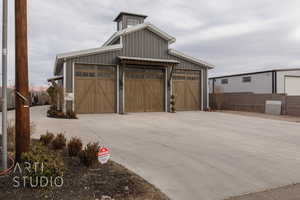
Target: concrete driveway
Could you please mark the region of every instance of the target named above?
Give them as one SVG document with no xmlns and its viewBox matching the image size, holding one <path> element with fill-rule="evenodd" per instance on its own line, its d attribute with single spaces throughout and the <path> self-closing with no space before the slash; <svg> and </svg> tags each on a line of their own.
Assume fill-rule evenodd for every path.
<svg viewBox="0 0 300 200">
<path fill-rule="evenodd" d="M 79 120 L 62 120 L 45 118 L 46 107 L 37 107 L 32 109 L 32 119 L 37 125 L 37 132 L 42 134 L 47 130 L 56 132 L 65 131 L 68 136 L 80 136 L 85 142 L 92 141 L 98 141 L 111 148 L 113 160 L 119 162 L 140 175 L 166 193 L 171 199 L 180 200 L 220 200 L 228 197 L 293 183 L 300 182 L 300 123 L 296 123 L 221 113 L 189 112 L 180 112 L 175 114 L 165 113 L 145 113 L 122 115 L 113 114 L 93 115 L 81 115 Z M 33 136 L 38 137 L 38 133 Z"/>
</svg>

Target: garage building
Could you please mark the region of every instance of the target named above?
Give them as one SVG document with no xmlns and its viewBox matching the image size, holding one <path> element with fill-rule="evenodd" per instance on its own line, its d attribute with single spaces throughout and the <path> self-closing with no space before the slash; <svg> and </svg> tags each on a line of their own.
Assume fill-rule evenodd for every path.
<svg viewBox="0 0 300 200">
<path fill-rule="evenodd" d="M 79 114 L 102 113 L 148 112 L 166 112 L 170 111 L 170 99 L 172 94 L 175 94 L 176 110 L 180 111 L 199 110 L 205 110 L 208 105 L 208 80 L 207 75 L 209 69 L 214 68 L 211 64 L 184 54 L 168 47 L 175 42 L 175 38 L 161 30 L 149 22 L 144 22 L 147 16 L 130 13 L 121 12 L 114 20 L 117 24 L 117 31 L 104 43 L 102 47 L 73 52 L 65 53 L 57 55 L 54 70 L 54 75 L 60 78 L 59 83 L 63 89 L 64 93 L 60 107 L 66 112 L 72 110 Z"/>
<path fill-rule="evenodd" d="M 274 69 L 252 72 L 228 75 L 210 77 L 209 80 L 210 93 L 216 93 L 220 92 L 225 93 L 240 93 L 249 92 L 257 94 L 285 94 L 289 96 L 300 96 L 300 68 L 274 68 Z"/>
</svg>

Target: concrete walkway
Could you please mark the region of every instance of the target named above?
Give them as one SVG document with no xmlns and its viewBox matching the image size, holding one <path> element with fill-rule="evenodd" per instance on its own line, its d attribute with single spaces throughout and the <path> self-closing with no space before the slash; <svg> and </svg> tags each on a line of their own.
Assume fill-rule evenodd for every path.
<svg viewBox="0 0 300 200">
<path fill-rule="evenodd" d="M 55 132 L 66 132 L 68 137 L 79 136 L 86 142 L 93 141 L 98 141 L 111 148 L 113 159 L 137 173 L 159 188 L 174 200 L 219 200 L 233 196 L 281 186 L 293 183 L 300 182 L 300 124 L 296 123 L 221 113 L 189 112 L 180 112 L 175 114 L 165 113 L 145 113 L 122 115 L 111 114 L 95 115 L 81 115 L 79 120 L 68 120 L 50 119 L 45 117 L 46 107 L 34 107 L 31 113 L 31 118 L 37 125 L 37 133 L 33 136 L 38 137 L 40 133 L 44 133 L 48 130 Z"/>
</svg>

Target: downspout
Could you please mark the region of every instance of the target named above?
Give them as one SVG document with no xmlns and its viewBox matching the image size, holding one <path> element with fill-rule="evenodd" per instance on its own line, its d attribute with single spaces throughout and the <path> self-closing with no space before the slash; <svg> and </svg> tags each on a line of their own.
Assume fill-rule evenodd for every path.
<svg viewBox="0 0 300 200">
<path fill-rule="evenodd" d="M 272 73 L 272 94 L 275 94 L 275 74 L 273 70 Z"/>
<path fill-rule="evenodd" d="M 172 65 L 169 79 L 168 80 L 168 87 L 172 86 L 171 85 L 171 81 L 173 76 L 174 69 L 174 65 Z"/>
<path fill-rule="evenodd" d="M 171 69 L 169 79 L 167 81 L 167 87 L 168 85 L 167 89 L 170 94 L 169 96 L 167 95 L 169 99 L 167 99 L 168 105 L 167 104 L 168 109 L 167 109 L 170 113 L 171 111 L 171 96 L 173 95 L 172 80 L 173 75 L 175 66 L 175 64 L 173 64 L 172 66 L 171 64 Z"/>
<path fill-rule="evenodd" d="M 275 94 L 277 94 L 277 71 L 274 71 L 275 79 Z"/>
<path fill-rule="evenodd" d="M 212 81 L 213 82 L 212 85 L 212 94 L 215 94 L 215 78 L 213 78 Z"/>
</svg>

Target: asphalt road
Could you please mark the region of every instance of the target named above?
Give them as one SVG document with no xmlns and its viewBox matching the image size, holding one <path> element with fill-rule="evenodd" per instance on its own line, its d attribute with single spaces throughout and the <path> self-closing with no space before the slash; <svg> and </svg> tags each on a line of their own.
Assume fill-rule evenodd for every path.
<svg viewBox="0 0 300 200">
<path fill-rule="evenodd" d="M 85 142 L 98 141 L 111 148 L 112 159 L 124 165 L 155 185 L 173 199 L 178 200 L 219 200 L 233 196 L 277 187 L 293 183 L 300 182 L 300 123 L 273 120 L 222 113 L 188 112 L 180 112 L 175 114 L 165 113 L 143 113 L 123 115 L 112 114 L 94 115 L 81 115 L 79 120 L 68 120 L 50 119 L 45 117 L 46 107 L 36 107 L 31 110 L 31 120 L 35 122 L 37 130 L 33 137 L 37 137 L 47 131 L 60 132 L 66 132 L 67 137 L 80 136 Z"/>
</svg>

